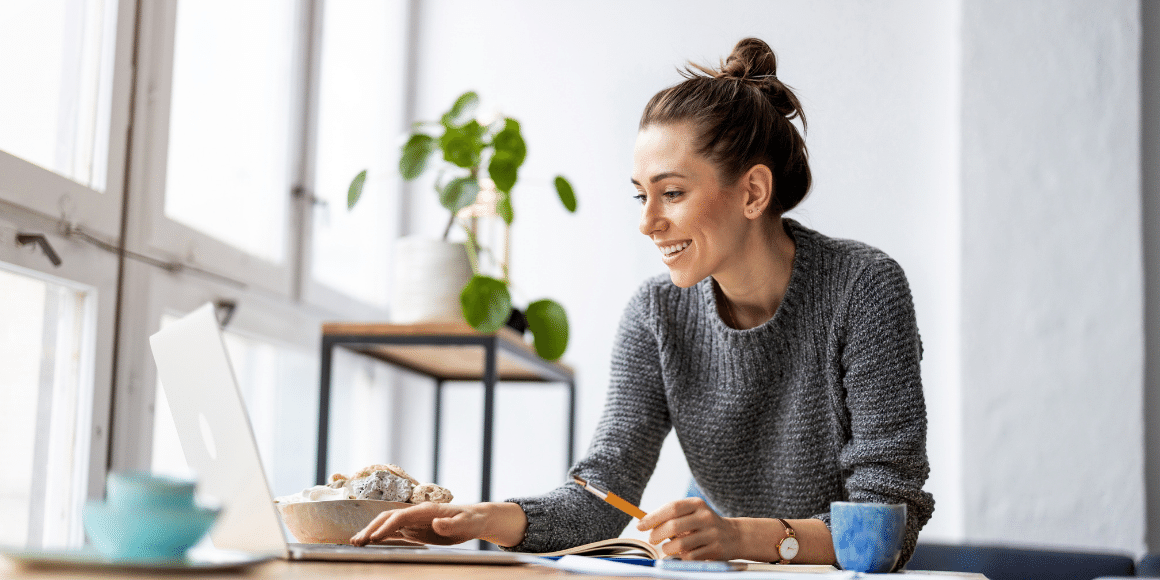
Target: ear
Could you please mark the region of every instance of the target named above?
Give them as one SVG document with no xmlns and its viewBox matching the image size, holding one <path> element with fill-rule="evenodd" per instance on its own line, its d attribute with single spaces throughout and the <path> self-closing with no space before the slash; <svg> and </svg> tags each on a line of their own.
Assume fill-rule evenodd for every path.
<svg viewBox="0 0 1160 580">
<path fill-rule="evenodd" d="M 769 208 L 775 191 L 774 181 L 770 170 L 765 164 L 756 164 L 743 174 L 740 180 L 740 185 L 745 194 L 745 217 L 749 219 L 757 219 Z"/>
</svg>

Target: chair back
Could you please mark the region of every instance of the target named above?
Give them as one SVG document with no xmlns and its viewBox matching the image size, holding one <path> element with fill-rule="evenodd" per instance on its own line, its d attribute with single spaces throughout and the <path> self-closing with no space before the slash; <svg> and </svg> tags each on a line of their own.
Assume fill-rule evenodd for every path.
<svg viewBox="0 0 1160 580">
<path fill-rule="evenodd" d="M 936 544 L 920 542 L 906 568 L 912 570 L 948 571 L 981 573 L 991 580 L 1091 580 L 1103 576 L 1135 576 L 1135 563 L 1132 558 L 1124 555 L 1046 550 L 997 546 Z"/>
</svg>

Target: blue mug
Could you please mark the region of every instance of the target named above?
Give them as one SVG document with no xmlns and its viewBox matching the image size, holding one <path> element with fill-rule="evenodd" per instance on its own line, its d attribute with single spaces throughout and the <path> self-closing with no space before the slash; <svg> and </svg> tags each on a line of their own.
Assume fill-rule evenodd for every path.
<svg viewBox="0 0 1160 580">
<path fill-rule="evenodd" d="M 884 573 L 892 571 L 899 559 L 906 529 L 907 513 L 905 504 L 891 504 L 831 502 L 831 532 L 835 553 L 842 568 L 851 571 L 869 573 Z"/>
<path fill-rule="evenodd" d="M 149 561 L 170 561 L 184 558 L 187 551 L 203 537 L 218 517 L 221 508 L 199 506 L 195 501 L 196 482 L 159 476 L 147 473 L 110 473 L 107 480 L 107 499 L 103 501 L 88 501 L 83 512 L 83 523 L 89 538 L 98 552 L 110 560 Z"/>
</svg>

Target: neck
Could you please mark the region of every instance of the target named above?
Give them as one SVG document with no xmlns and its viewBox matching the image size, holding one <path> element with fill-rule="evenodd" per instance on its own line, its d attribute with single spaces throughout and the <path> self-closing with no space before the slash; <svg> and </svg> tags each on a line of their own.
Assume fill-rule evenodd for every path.
<svg viewBox="0 0 1160 580">
<path fill-rule="evenodd" d="M 741 252 L 721 272 L 712 274 L 719 290 L 721 317 L 736 328 L 743 329 L 759 326 L 772 318 L 780 305 L 789 283 L 796 250 L 794 243 L 779 219 L 776 225 L 771 227 L 754 228 L 743 240 Z"/>
</svg>

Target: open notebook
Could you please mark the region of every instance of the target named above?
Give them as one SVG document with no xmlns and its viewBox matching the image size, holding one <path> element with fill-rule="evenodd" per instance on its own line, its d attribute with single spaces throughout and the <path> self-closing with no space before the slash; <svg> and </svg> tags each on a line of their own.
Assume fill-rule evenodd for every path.
<svg viewBox="0 0 1160 580">
<path fill-rule="evenodd" d="M 199 491 L 222 502 L 224 512 L 210 534 L 216 548 L 270 555 L 291 559 L 316 560 L 514 564 L 534 562 L 539 559 L 527 554 L 452 548 L 384 546 L 359 547 L 338 545 L 288 543 L 266 479 L 249 420 L 212 306 L 208 303 L 183 318 L 168 325 L 150 338 L 159 378 L 168 400 L 183 451 L 189 464 L 199 475 Z"/>
<path fill-rule="evenodd" d="M 595 557 L 604 557 L 627 558 L 636 557 L 648 559 L 661 559 L 665 557 L 659 546 L 655 546 L 639 539 L 629 538 L 612 538 L 554 552 L 537 554 L 548 557 L 570 555 L 577 555 Z"/>
</svg>

